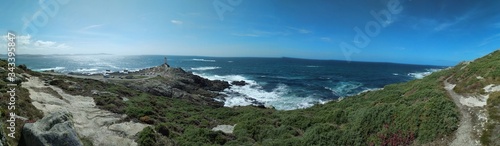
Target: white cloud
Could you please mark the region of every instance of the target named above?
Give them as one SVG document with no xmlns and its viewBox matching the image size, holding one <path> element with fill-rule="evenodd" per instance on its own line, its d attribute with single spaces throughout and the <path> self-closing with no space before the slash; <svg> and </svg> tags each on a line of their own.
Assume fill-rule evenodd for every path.
<svg viewBox="0 0 500 146">
<path fill-rule="evenodd" d="M 36 40 L 34 44 L 33 42 L 34 49 L 65 49 L 70 48 L 70 47 L 63 43 L 59 43 L 51 41 L 47 41 L 37 40 L 37 42 Z"/>
<path fill-rule="evenodd" d="M 302 34 L 307 34 L 312 33 L 312 31 L 305 29 L 298 28 L 292 27 L 287 27 L 287 28 L 295 31 Z"/>
<path fill-rule="evenodd" d="M 260 35 L 256 34 L 252 34 L 250 33 L 246 34 L 236 33 L 231 34 L 234 36 L 247 37 L 260 37 Z"/>
<path fill-rule="evenodd" d="M 499 22 L 495 24 L 494 25 L 495 28 L 500 28 L 500 22 Z"/>
<path fill-rule="evenodd" d="M 26 54 L 42 54 L 53 53 L 53 54 L 57 53 L 61 53 L 60 51 L 72 48 L 72 47 L 66 44 L 52 41 L 37 40 L 33 40 L 33 38 L 29 35 L 23 35 L 19 36 L 16 36 L 16 40 L 17 44 L 16 45 L 16 49 L 17 53 Z M 2 45 L 1 47 L 0 45 L 0 52 L 3 53 L 7 50 L 6 45 Z M 2 36 L 2 41 L 1 39 L 0 43 L 4 44 L 3 43 L 7 42 L 6 38 L 8 37 L 6 36 Z"/>
<path fill-rule="evenodd" d="M 232 33 L 231 35 L 235 36 L 244 37 L 259 37 L 276 36 L 285 36 L 290 34 L 289 32 L 273 31 L 268 31 L 256 30 L 252 30 L 252 31 L 245 33 Z"/>
<path fill-rule="evenodd" d="M 56 42 L 49 41 L 45 41 L 39 40 L 35 42 L 34 45 L 34 46 L 39 47 L 48 47 L 52 46 L 56 44 Z"/>
<path fill-rule="evenodd" d="M 21 45 L 27 45 L 31 44 L 31 37 L 30 35 L 26 35 L 24 36 L 18 36 L 17 39 L 17 43 Z"/>
<path fill-rule="evenodd" d="M 172 23 L 176 25 L 181 25 L 184 23 L 182 21 L 178 20 L 171 20 L 171 24 Z"/>
<path fill-rule="evenodd" d="M 327 37 L 321 37 L 320 39 L 323 41 L 327 42 L 331 42 L 333 40 L 331 38 Z"/>
<path fill-rule="evenodd" d="M 468 19 L 473 18 L 473 16 L 477 13 L 475 9 L 469 11 L 463 15 L 459 17 L 454 17 L 456 18 L 451 21 L 448 21 L 443 23 L 437 24 L 439 25 L 434 28 L 435 31 L 440 31 L 445 30 L 451 27 L 461 23 L 468 20 Z"/>
<path fill-rule="evenodd" d="M 499 42 L 500 40 L 500 33 L 495 35 L 494 35 L 487 38 L 482 41 L 478 46 L 478 47 L 482 47 L 489 44 L 493 42 Z"/>
<path fill-rule="evenodd" d="M 22 36 L 16 36 L 16 39 L 17 45 L 27 45 L 31 44 L 31 36 L 29 35 L 26 35 Z M 3 43 L 7 42 L 7 37 L 9 36 L 5 35 L 3 37 L 2 35 L 2 40 L 0 42 L 4 42 Z"/>
<path fill-rule="evenodd" d="M 90 25 L 82 28 L 81 30 L 83 31 L 96 28 L 103 26 L 103 24 L 100 24 L 96 25 Z"/>
<path fill-rule="evenodd" d="M 435 27 L 434 30 L 437 31 L 441 31 L 447 29 L 447 28 L 456 24 L 457 24 L 456 20 L 455 22 L 450 22 L 442 23 Z"/>
<path fill-rule="evenodd" d="M 274 36 L 278 35 L 285 36 L 291 34 L 287 31 L 268 31 L 256 30 L 251 31 L 255 34 L 257 34 L 263 36 Z"/>
</svg>

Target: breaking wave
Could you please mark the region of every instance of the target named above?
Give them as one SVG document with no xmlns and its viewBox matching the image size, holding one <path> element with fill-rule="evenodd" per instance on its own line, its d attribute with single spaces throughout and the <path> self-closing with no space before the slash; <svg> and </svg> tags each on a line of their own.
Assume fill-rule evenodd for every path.
<svg viewBox="0 0 500 146">
<path fill-rule="evenodd" d="M 363 84 L 358 82 L 340 82 L 335 85 L 336 86 L 330 87 L 325 87 L 325 89 L 332 91 L 333 94 L 339 97 L 344 97 L 354 95 L 358 93 L 360 93 L 360 91 L 369 90 L 361 87 L 363 87 Z"/>
<path fill-rule="evenodd" d="M 266 105 L 270 105 L 279 110 L 291 110 L 298 109 L 307 108 L 319 103 L 320 104 L 328 102 L 311 96 L 307 97 L 298 97 L 291 94 L 291 91 L 289 86 L 285 84 L 278 84 L 273 90 L 269 91 L 264 90 L 263 86 L 253 80 L 251 80 L 241 75 L 228 75 L 224 76 L 203 74 L 195 74 L 211 80 L 222 80 L 230 82 L 235 81 L 245 81 L 249 85 L 241 86 L 233 86 L 223 92 L 225 94 L 228 96 L 224 101 L 226 107 L 242 106 L 255 105 L 258 103 L 262 103 Z"/>
<path fill-rule="evenodd" d="M 192 68 L 190 69 L 196 71 L 200 71 L 211 70 L 219 69 L 222 67 L 198 67 L 194 68 Z"/>
<path fill-rule="evenodd" d="M 216 62 L 216 60 L 212 60 L 200 59 L 191 59 L 194 61 L 207 62 Z"/>
<path fill-rule="evenodd" d="M 424 72 L 420 72 L 408 73 L 408 76 L 412 77 L 416 79 L 422 79 L 427 76 L 435 72 L 442 70 L 443 69 L 426 69 L 426 71 Z"/>
<path fill-rule="evenodd" d="M 54 67 L 52 68 L 48 68 L 36 69 L 33 70 L 37 71 L 52 71 L 50 70 L 58 71 L 63 70 L 66 68 L 64 67 Z"/>
</svg>

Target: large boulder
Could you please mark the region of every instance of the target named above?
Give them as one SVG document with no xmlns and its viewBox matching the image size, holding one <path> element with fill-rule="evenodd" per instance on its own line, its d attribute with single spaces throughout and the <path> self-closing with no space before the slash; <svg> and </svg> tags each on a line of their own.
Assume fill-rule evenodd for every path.
<svg viewBox="0 0 500 146">
<path fill-rule="evenodd" d="M 74 129 L 74 124 L 72 120 L 72 115 L 67 111 L 58 111 L 45 116 L 45 117 L 38 121 L 34 123 L 28 123 L 24 125 L 22 132 L 22 138 L 19 145 L 32 146 L 83 146 L 83 145 Z"/>
</svg>

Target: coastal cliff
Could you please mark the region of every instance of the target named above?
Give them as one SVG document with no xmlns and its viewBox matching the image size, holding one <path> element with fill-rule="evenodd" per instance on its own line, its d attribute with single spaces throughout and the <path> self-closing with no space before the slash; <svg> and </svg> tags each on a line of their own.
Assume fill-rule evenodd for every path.
<svg viewBox="0 0 500 146">
<path fill-rule="evenodd" d="M 319 104 L 310 108 L 288 111 L 278 111 L 273 109 L 251 106 L 227 108 L 223 106 L 224 95 L 219 92 L 232 87 L 228 82 L 207 80 L 178 68 L 173 68 L 163 65 L 122 76 L 116 75 L 107 79 L 101 76 L 81 76 L 34 72 L 21 65 L 16 71 L 22 81 L 18 84 L 19 92 L 17 114 L 27 119 L 18 121 L 20 130 L 25 123 L 41 122 L 46 117 L 61 110 L 68 111 L 74 118 L 74 129 L 83 145 L 425 145 L 498 145 L 500 130 L 499 122 L 500 86 L 500 51 L 496 51 L 482 58 L 433 73 L 425 78 L 403 83 L 388 85 L 382 90 L 367 92 L 338 101 L 332 101 L 325 104 Z M 21 136 L 19 131 L 15 139 L 5 137 L 7 145 L 17 145 Z M 6 109 L 2 108 L 1 120 L 6 120 Z M 2 82 L 2 90 L 7 91 L 6 80 Z M 5 128 L 0 134 L 5 136 L 8 132 Z M 33 137 L 22 141 L 33 141 Z M 7 67 L 4 60 L 1 67 Z M 2 78 L 7 77 L 2 72 Z M 7 107 L 4 102 L 1 107 Z M 3 93 L 2 97 L 9 96 Z"/>
</svg>

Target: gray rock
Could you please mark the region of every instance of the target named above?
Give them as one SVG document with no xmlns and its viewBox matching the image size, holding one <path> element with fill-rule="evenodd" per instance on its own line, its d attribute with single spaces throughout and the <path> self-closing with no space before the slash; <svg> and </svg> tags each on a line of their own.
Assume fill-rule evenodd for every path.
<svg viewBox="0 0 500 146">
<path fill-rule="evenodd" d="M 244 81 L 234 81 L 230 83 L 233 85 L 238 86 L 244 86 L 249 84 Z"/>
<path fill-rule="evenodd" d="M 72 120 L 72 116 L 69 112 L 65 111 L 58 111 L 45 116 L 45 117 L 38 121 L 34 123 L 27 123 L 23 128 L 22 134 L 22 138 L 19 145 L 34 146 L 83 146 L 83 145 L 74 129 L 74 124 Z"/>
<path fill-rule="evenodd" d="M 6 141 L 6 132 L 5 134 L 3 130 L 0 130 L 0 146 L 7 146 L 8 145 Z M 0 122 L 0 127 L 3 127 L 3 122 Z"/>
<path fill-rule="evenodd" d="M 232 126 L 234 125 L 218 125 L 218 126 L 213 128 L 212 131 L 220 131 L 227 134 L 232 134 L 234 131 L 234 129 L 236 125 Z"/>
<path fill-rule="evenodd" d="M 8 71 L 4 68 L 2 67 L 1 67 L 0 68 L 0 73 L 4 73 Z"/>
<path fill-rule="evenodd" d="M 98 95 L 99 93 L 99 91 L 97 90 L 91 90 L 92 95 Z"/>
</svg>

